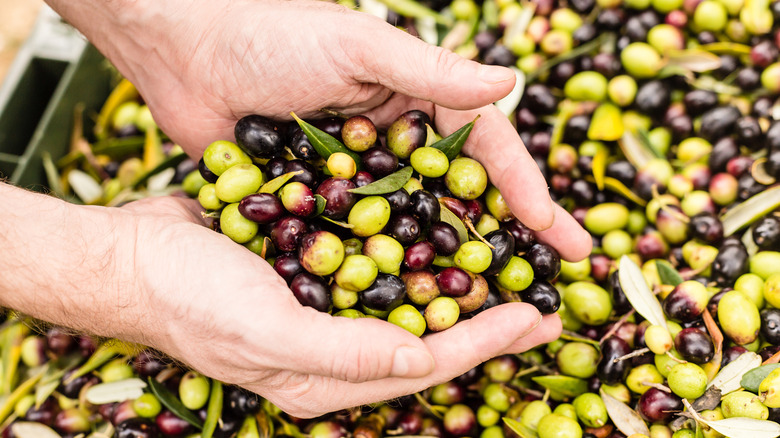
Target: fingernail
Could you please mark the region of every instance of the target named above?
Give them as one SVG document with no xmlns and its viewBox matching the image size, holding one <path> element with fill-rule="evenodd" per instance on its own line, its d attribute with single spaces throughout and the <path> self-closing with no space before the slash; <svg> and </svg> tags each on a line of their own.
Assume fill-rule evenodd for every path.
<svg viewBox="0 0 780 438">
<path fill-rule="evenodd" d="M 521 334 L 520 336 L 521 338 L 526 336 L 533 332 L 536 328 L 538 328 L 541 323 L 543 320 L 543 316 L 540 312 L 538 319 L 533 326 L 528 329 Z"/>
<path fill-rule="evenodd" d="M 508 81 L 514 78 L 514 73 L 509 69 L 504 67 L 483 65 L 480 68 L 478 75 L 481 81 L 490 84 L 496 84 Z"/>
<path fill-rule="evenodd" d="M 433 369 L 433 358 L 427 351 L 412 347 L 403 346 L 396 349 L 393 358 L 393 365 L 391 371 L 391 375 L 395 377 L 421 377 L 430 373 Z"/>
</svg>

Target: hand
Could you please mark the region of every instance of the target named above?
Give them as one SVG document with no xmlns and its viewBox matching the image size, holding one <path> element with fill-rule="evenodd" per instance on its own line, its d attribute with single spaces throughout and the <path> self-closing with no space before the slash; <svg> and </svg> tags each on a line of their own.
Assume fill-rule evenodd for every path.
<svg viewBox="0 0 780 438">
<path fill-rule="evenodd" d="M 138 326 L 133 340 L 151 345 L 193 366 L 204 374 L 245 387 L 265 397 L 290 414 L 301 417 L 312 417 L 339 409 L 393 398 L 418 391 L 453 378 L 496 355 L 521 352 L 540 344 L 556 339 L 560 331 L 560 320 L 554 315 L 543 318 L 531 305 L 520 303 L 511 303 L 492 308 L 443 332 L 419 338 L 387 322 L 365 318 L 356 320 L 328 315 L 300 305 L 282 280 L 265 261 L 224 236 L 203 227 L 199 206 L 195 202 L 172 198 L 155 198 L 127 204 L 116 222 L 123 233 L 135 236 L 133 255 L 136 261 L 132 276 L 137 282 L 131 286 L 141 300 L 116 315 L 140 315 L 138 319 L 118 321 L 119 325 Z"/>
</svg>

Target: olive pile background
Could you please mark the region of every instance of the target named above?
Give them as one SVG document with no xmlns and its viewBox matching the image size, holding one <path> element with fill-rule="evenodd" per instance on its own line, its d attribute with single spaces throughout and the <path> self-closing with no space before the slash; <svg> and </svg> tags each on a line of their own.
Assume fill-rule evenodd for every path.
<svg viewBox="0 0 780 438">
<path fill-rule="evenodd" d="M 780 196 L 774 180 L 780 176 L 780 124 L 775 120 L 780 82 L 778 34 L 780 3 L 757 0 L 591 0 L 519 2 L 459 0 L 421 4 L 392 0 L 387 20 L 481 62 L 516 67 L 525 90 L 510 115 L 523 141 L 548 180 L 552 195 L 593 235 L 594 253 L 581 263 L 561 262 L 560 274 L 552 281 L 560 296 L 564 335 L 558 340 L 522 354 L 495 358 L 451 381 L 392 402 L 335 413 L 313 420 L 293 419 L 258 397 L 180 368 L 156 353 L 114 342 L 102 343 L 52 327 L 44 335 L 33 332 L 11 312 L 1 331 L 0 417 L 4 437 L 22 436 L 33 423 L 50 426 L 62 436 L 201 436 L 200 426 L 214 427 L 213 436 L 450 436 L 597 437 L 646 436 L 661 438 L 734 436 L 767 437 L 780 435 L 780 309 Z M 139 139 L 144 151 L 134 155 L 96 153 L 76 161 L 104 190 L 87 202 L 116 204 L 145 195 L 182 189 L 195 196 L 203 184 L 194 162 L 177 158 L 176 149 L 163 145 L 139 104 L 128 104 L 112 114 L 119 136 Z M 479 210 L 462 201 L 465 216 L 486 236 L 495 226 L 509 231 L 516 243 L 529 235 L 486 203 Z M 302 134 L 284 132 L 290 154 L 323 167 Z M 145 383 L 126 401 L 101 403 L 98 384 L 115 383 L 124 388 Z M 75 167 L 60 162 L 64 180 L 85 194 L 82 180 L 65 176 Z M 425 188 L 439 201 L 451 194 L 442 183 Z M 324 221 L 322 227 L 349 240 L 344 228 Z M 254 248 L 278 260 L 264 238 Z M 25 436 L 47 436 L 51 429 L 28 429 Z M 519 298 L 489 283 L 503 300 Z M 284 162 L 275 177 L 291 171 Z M 444 200 L 456 215 L 459 204 Z"/>
</svg>

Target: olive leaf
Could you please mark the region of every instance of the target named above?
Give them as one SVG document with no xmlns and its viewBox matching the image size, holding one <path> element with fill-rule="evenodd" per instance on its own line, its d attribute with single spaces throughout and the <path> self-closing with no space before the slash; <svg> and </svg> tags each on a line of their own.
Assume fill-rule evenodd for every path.
<svg viewBox="0 0 780 438">
<path fill-rule="evenodd" d="M 752 228 L 749 228 L 743 235 L 741 239 L 742 242 L 745 247 L 748 254 L 751 257 L 757 253 L 760 249 L 755 242 L 753 238 Z"/>
<path fill-rule="evenodd" d="M 61 177 L 53 160 L 51 153 L 47 151 L 41 153 L 42 162 L 47 180 L 47 184 L 54 195 L 61 198 L 65 196 L 61 181 Z"/>
<path fill-rule="evenodd" d="M 475 119 L 448 136 L 432 144 L 431 147 L 441 150 L 447 157 L 450 162 L 458 156 L 469 135 L 477 120 L 479 119 L 480 115 L 478 115 Z"/>
<path fill-rule="evenodd" d="M 507 116 L 511 115 L 513 111 L 515 111 L 523 96 L 526 83 L 526 74 L 516 67 L 512 66 L 511 68 L 515 74 L 516 78 L 515 86 L 509 94 L 495 103 L 495 105 L 501 112 Z"/>
<path fill-rule="evenodd" d="M 661 306 L 656 297 L 649 288 L 640 269 L 628 256 L 621 256 L 618 273 L 619 283 L 627 298 L 636 311 L 652 324 L 667 327 L 665 317 Z"/>
<path fill-rule="evenodd" d="M 148 382 L 152 393 L 156 396 L 163 406 L 170 410 L 173 414 L 199 429 L 203 429 L 203 424 L 199 418 L 191 411 L 185 407 L 179 399 L 166 388 L 163 384 L 158 382 L 154 378 L 149 377 Z"/>
<path fill-rule="evenodd" d="M 20 359 L 21 361 L 21 345 L 29 330 L 25 325 L 19 322 L 15 322 L 4 329 L 2 333 L 2 341 L 0 351 L 3 351 L 1 367 L 2 373 L 0 383 L 0 394 L 6 394 L 11 393 L 18 374 Z"/>
<path fill-rule="evenodd" d="M 323 216 L 320 218 L 334 224 L 343 228 L 350 229 L 354 228 L 354 225 L 346 222 L 339 221 Z"/>
<path fill-rule="evenodd" d="M 326 207 L 327 203 L 327 199 L 321 195 L 317 194 L 314 195 L 316 204 L 315 207 L 315 211 L 312 217 L 316 217 L 321 215 L 324 211 Z"/>
<path fill-rule="evenodd" d="M 503 417 L 502 419 L 505 425 L 511 430 L 515 433 L 521 438 L 537 438 L 537 433 L 531 429 L 525 426 L 518 421 L 508 417 Z"/>
<path fill-rule="evenodd" d="M 646 201 L 637 195 L 633 192 L 620 181 L 614 178 L 610 177 L 604 177 L 604 184 L 606 188 L 611 191 L 619 194 L 635 203 L 640 206 L 644 207 L 647 205 L 647 201 Z M 586 176 L 586 180 L 590 182 L 595 182 L 595 178 L 590 176 Z"/>
<path fill-rule="evenodd" d="M 648 131 L 641 127 L 637 129 L 636 135 L 639 141 L 657 158 L 665 158 L 665 155 L 661 153 L 653 143 L 649 135 Z"/>
<path fill-rule="evenodd" d="M 32 391 L 35 386 L 49 369 L 49 364 L 46 364 L 36 371 L 25 381 L 16 387 L 12 393 L 0 401 L 0 423 L 6 420 L 13 411 L 15 406 L 22 398 Z"/>
<path fill-rule="evenodd" d="M 78 169 L 73 169 L 67 173 L 67 180 L 75 194 L 86 204 L 93 204 L 102 198 L 103 192 L 102 188 L 98 182 L 91 176 L 85 172 Z"/>
<path fill-rule="evenodd" d="M 328 159 L 332 153 L 341 152 L 346 154 L 353 158 L 357 166 L 361 164 L 360 156 L 354 152 L 350 150 L 342 143 L 337 139 L 326 132 L 316 127 L 301 119 L 293 112 L 290 113 L 305 134 L 316 151 L 323 159 Z"/>
<path fill-rule="evenodd" d="M 605 176 L 608 154 L 607 149 L 600 149 L 594 156 L 592 162 L 592 171 L 594 180 L 599 191 L 603 191 L 605 184 Z"/>
<path fill-rule="evenodd" d="M 667 263 L 657 260 L 656 262 L 656 266 L 661 282 L 668 285 L 676 286 L 683 282 L 683 280 L 679 273 L 672 267 Z"/>
<path fill-rule="evenodd" d="M 705 72 L 717 69 L 721 64 L 720 58 L 715 54 L 699 49 L 688 49 L 686 50 L 670 50 L 665 53 L 665 57 L 668 65 L 680 66 L 694 72 Z"/>
<path fill-rule="evenodd" d="M 551 135 L 550 146 L 551 149 L 561 143 L 563 137 L 563 133 L 570 118 L 575 115 L 576 112 L 579 105 L 569 100 L 566 100 L 561 103 L 559 111 L 554 121 Z"/>
<path fill-rule="evenodd" d="M 745 374 L 756 368 L 761 366 L 761 356 L 752 352 L 746 352 L 722 368 L 712 381 L 708 384 L 708 388 L 713 386 L 719 388 L 724 395 L 737 390 L 742 386 L 741 380 L 744 378 Z"/>
<path fill-rule="evenodd" d="M 705 424 L 719 433 L 730 438 L 774 438 L 780 435 L 780 424 L 773 421 L 765 420 L 760 420 L 744 417 L 735 417 L 722 420 L 711 421 L 700 419 L 698 420 Z"/>
<path fill-rule="evenodd" d="M 629 162 L 638 170 L 643 168 L 651 160 L 656 156 L 644 145 L 640 141 L 637 136 L 627 130 L 626 130 L 621 138 L 618 142 L 621 150 Z"/>
<path fill-rule="evenodd" d="M 538 384 L 546 388 L 559 393 L 566 397 L 575 397 L 586 392 L 587 392 L 587 383 L 585 380 L 573 377 L 561 375 L 547 375 L 534 377 L 531 379 Z"/>
<path fill-rule="evenodd" d="M 221 416 L 223 404 L 223 390 L 222 383 L 216 379 L 212 379 L 211 384 L 211 389 L 207 409 L 207 413 L 201 434 L 201 438 L 212 438 Z"/>
<path fill-rule="evenodd" d="M 127 400 L 135 399 L 142 396 L 147 385 L 144 381 L 138 378 L 129 378 L 123 380 L 106 383 L 99 383 L 88 388 L 85 395 L 86 400 L 91 404 L 98 405 L 109 403 L 121 402 Z"/>
<path fill-rule="evenodd" d="M 135 101 L 138 97 L 138 92 L 134 85 L 127 79 L 122 79 L 118 85 L 112 90 L 102 107 L 97 117 L 94 130 L 96 137 L 101 138 L 108 136 L 109 123 L 116 109 L 122 104 L 129 101 Z"/>
<path fill-rule="evenodd" d="M 722 392 L 719 388 L 714 386 L 710 386 L 703 395 L 699 397 L 693 402 L 692 407 L 697 410 L 710 410 L 715 409 L 719 405 L 721 400 Z"/>
<path fill-rule="evenodd" d="M 747 55 L 751 54 L 751 47 L 748 45 L 730 42 L 716 42 L 703 45 L 700 46 L 701 49 L 711 53 L 722 55 L 726 54 L 738 56 Z"/>
<path fill-rule="evenodd" d="M 614 141 L 620 139 L 625 130 L 622 118 L 621 110 L 615 105 L 611 103 L 602 103 L 597 107 L 592 116 L 591 123 L 588 129 L 587 134 L 588 139 L 593 140 Z"/>
<path fill-rule="evenodd" d="M 59 434 L 49 427 L 39 422 L 35 422 L 19 421 L 21 422 L 16 422 L 11 425 L 11 430 L 14 437 L 21 438 L 62 438 Z"/>
<path fill-rule="evenodd" d="M 109 340 L 98 347 L 84 364 L 67 379 L 66 384 L 93 371 L 100 367 L 112 359 L 119 355 L 134 355 L 140 351 L 140 347 L 135 344 L 128 343 L 117 340 Z"/>
<path fill-rule="evenodd" d="M 721 216 L 724 232 L 724 236 L 730 236 L 744 227 L 763 217 L 780 206 L 780 186 L 776 186 L 768 189 L 758 194 L 753 196 L 744 202 L 731 209 Z"/>
<path fill-rule="evenodd" d="M 745 373 L 740 381 L 740 385 L 745 389 L 754 393 L 758 393 L 760 383 L 766 378 L 769 373 L 775 369 L 780 368 L 780 364 L 769 364 L 765 365 L 759 366 Z"/>
<path fill-rule="evenodd" d="M 440 217 L 440 221 L 447 223 L 453 226 L 456 230 L 458 234 L 459 239 L 462 244 L 468 241 L 468 232 L 464 224 L 461 219 L 450 210 L 442 203 L 440 201 L 441 210 Z"/>
<path fill-rule="evenodd" d="M 298 171 L 289 172 L 281 175 L 269 181 L 262 185 L 258 191 L 258 193 L 274 193 L 287 183 L 291 179 L 299 174 L 303 173 L 303 170 L 296 170 Z"/>
<path fill-rule="evenodd" d="M 408 182 L 412 175 L 413 169 L 410 165 L 397 171 L 378 180 L 364 186 L 347 190 L 352 193 L 362 195 L 378 195 L 392 193 L 400 189 Z"/>
<path fill-rule="evenodd" d="M 634 434 L 641 434 L 649 436 L 650 432 L 646 424 L 637 412 L 622 402 L 611 396 L 601 389 L 600 394 L 610 418 L 614 424 L 621 432 L 627 436 Z"/>
</svg>

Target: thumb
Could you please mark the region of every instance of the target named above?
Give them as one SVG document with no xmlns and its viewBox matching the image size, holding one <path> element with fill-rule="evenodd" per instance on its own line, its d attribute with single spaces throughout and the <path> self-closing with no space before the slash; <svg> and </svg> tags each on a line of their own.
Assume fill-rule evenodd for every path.
<svg viewBox="0 0 780 438">
<path fill-rule="evenodd" d="M 515 83 L 515 74 L 506 67 L 483 65 L 466 59 L 448 50 L 428 44 L 384 22 L 380 26 L 373 20 L 365 19 L 371 26 L 371 30 L 361 35 L 376 35 L 376 37 L 355 39 L 353 43 L 355 57 L 350 60 L 360 66 L 353 77 L 360 82 L 378 83 L 396 92 L 435 103 L 453 109 L 469 109 L 483 106 L 499 100 L 511 91 Z"/>
<path fill-rule="evenodd" d="M 285 350 L 295 355 L 285 361 L 295 371 L 329 377 L 350 382 L 362 382 L 392 377 L 412 378 L 425 376 L 432 372 L 435 364 L 431 354 L 423 341 L 402 328 L 387 322 L 371 318 L 352 319 L 344 317 L 335 317 L 315 310 L 309 307 L 298 307 L 292 309 L 297 315 L 284 316 L 284 320 L 294 325 L 283 330 Z M 300 357 L 305 357 L 306 361 L 301 361 Z"/>
</svg>

